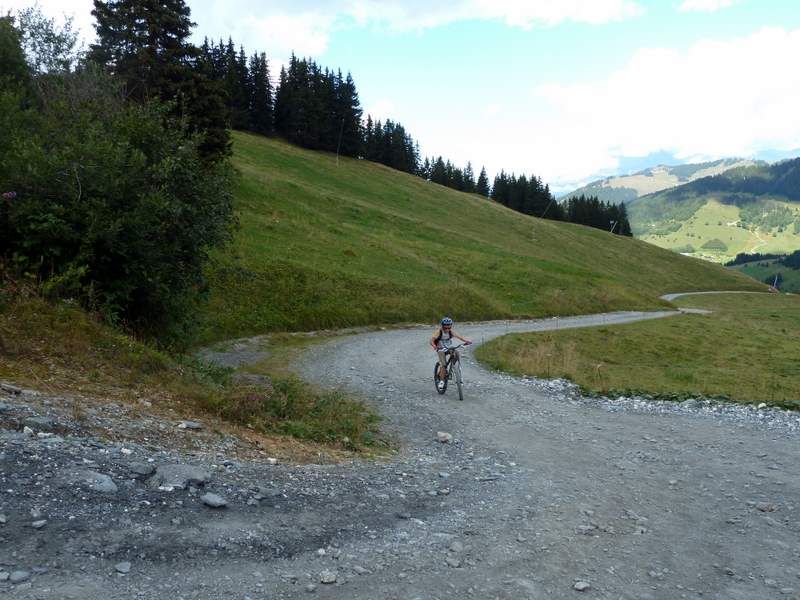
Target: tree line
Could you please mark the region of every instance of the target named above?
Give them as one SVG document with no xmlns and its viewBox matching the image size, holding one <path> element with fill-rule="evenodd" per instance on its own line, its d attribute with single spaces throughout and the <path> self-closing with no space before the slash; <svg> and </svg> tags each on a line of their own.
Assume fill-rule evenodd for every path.
<svg viewBox="0 0 800 600">
<path fill-rule="evenodd" d="M 288 66 L 281 69 L 275 89 L 271 86 L 269 64 L 264 53 L 248 54 L 241 45 L 238 50 L 230 37 L 227 42 L 205 40 L 202 46 L 200 63 L 206 73 L 223 87 L 227 98 L 230 127 L 267 135 L 278 135 L 293 143 L 310 149 L 327 151 L 355 158 L 370 160 L 456 190 L 482 195 L 521 213 L 551 219 L 568 221 L 610 230 L 613 223 L 618 223 L 613 232 L 631 236 L 625 205 L 600 202 L 596 197 L 582 197 L 569 200 L 564 206 L 556 202 L 547 185 L 539 177 L 499 173 L 491 186 L 484 166 L 477 176 L 470 161 L 463 169 L 441 156 L 421 158 L 418 143 L 403 125 L 390 119 L 373 121 L 371 114 L 365 120 L 352 74 L 319 66 L 313 59 L 291 56 Z"/>
</svg>

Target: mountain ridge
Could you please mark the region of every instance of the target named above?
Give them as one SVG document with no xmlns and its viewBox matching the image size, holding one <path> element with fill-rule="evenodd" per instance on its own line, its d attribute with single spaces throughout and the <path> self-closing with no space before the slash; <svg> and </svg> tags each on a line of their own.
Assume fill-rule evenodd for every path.
<svg viewBox="0 0 800 600">
<path fill-rule="evenodd" d="M 732 157 L 712 161 L 674 165 L 661 164 L 624 175 L 615 175 L 595 180 L 571 192 L 560 196 L 559 200 L 563 202 L 572 197 L 581 196 L 596 196 L 602 201 L 617 203 L 622 202 L 629 202 L 639 197 L 682 185 L 689 182 L 712 175 L 719 174 L 735 167 L 765 164 L 764 161 Z"/>
<path fill-rule="evenodd" d="M 789 252 L 800 248 L 800 157 L 769 164 L 753 164 L 736 166 L 715 175 L 699 178 L 681 185 L 631 199 L 627 203 L 632 229 L 635 236 L 656 245 L 699 257 L 716 261 L 724 261 L 742 252 Z"/>
</svg>

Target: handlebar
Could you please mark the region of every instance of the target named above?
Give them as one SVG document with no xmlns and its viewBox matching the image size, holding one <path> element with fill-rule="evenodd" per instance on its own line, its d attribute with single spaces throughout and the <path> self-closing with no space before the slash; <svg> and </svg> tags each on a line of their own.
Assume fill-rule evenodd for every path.
<svg viewBox="0 0 800 600">
<path fill-rule="evenodd" d="M 448 353 L 463 347 L 471 344 L 462 343 L 455 346 L 448 347 L 444 347 L 441 349 L 447 353 Z"/>
</svg>

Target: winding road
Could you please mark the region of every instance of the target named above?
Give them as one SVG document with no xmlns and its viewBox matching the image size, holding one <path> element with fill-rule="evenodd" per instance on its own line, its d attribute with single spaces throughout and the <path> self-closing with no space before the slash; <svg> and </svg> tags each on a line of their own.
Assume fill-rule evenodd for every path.
<svg viewBox="0 0 800 600">
<path fill-rule="evenodd" d="M 438 396 L 430 379 L 435 357 L 427 346 L 430 328 L 412 328 L 345 336 L 312 348 L 299 366 L 304 377 L 357 394 L 377 408 L 401 450 L 392 460 L 356 460 L 340 465 L 271 465 L 265 462 L 228 460 L 222 452 L 179 455 L 128 444 L 127 454 L 117 445 L 75 435 L 61 441 L 0 430 L 4 520 L 0 534 L 0 571 L 43 566 L 21 584 L 0 583 L 0 592 L 15 598 L 136 599 L 187 598 L 297 598 L 427 600 L 458 598 L 493 599 L 704 599 L 727 600 L 797 599 L 800 586 L 800 481 L 798 470 L 800 417 L 780 411 L 716 406 L 699 402 L 680 404 L 588 399 L 565 383 L 517 379 L 483 369 L 464 351 L 465 401 L 459 403 L 455 390 Z M 657 318 L 685 318 L 676 310 L 650 313 L 625 312 L 524 322 L 463 324 L 458 332 L 479 343 L 510 331 L 538 331 Z M 206 489 L 226 496 L 228 508 L 212 510 L 200 502 L 198 492 L 157 488 L 139 475 L 142 464 L 188 463 L 212 473 Z M 113 495 L 84 489 L 60 475 L 84 464 L 120 483 Z M 41 534 L 27 525 L 36 509 L 50 519 Z M 444 444 L 439 432 L 453 437 Z"/>
<path fill-rule="evenodd" d="M 303 372 L 321 384 L 345 386 L 378 404 L 390 428 L 404 445 L 410 470 L 426 481 L 431 500 L 420 522 L 401 520 L 372 540 L 353 540 L 354 548 L 370 546 L 379 558 L 389 547 L 405 546 L 388 567 L 374 569 L 339 588 L 324 589 L 328 598 L 442 598 L 471 596 L 479 598 L 572 598 L 581 592 L 595 598 L 702 598 L 729 599 L 795 598 L 800 587 L 800 486 L 797 433 L 689 411 L 611 411 L 601 403 L 591 404 L 555 385 L 533 385 L 483 369 L 465 352 L 465 402 L 459 403 L 454 390 L 439 398 L 431 383 L 433 353 L 425 352 L 428 330 L 413 329 L 366 334 L 344 339 L 313 351 Z M 680 318 L 675 311 L 648 313 L 621 313 L 525 322 L 472 324 L 459 327 L 459 333 L 478 342 L 512 331 L 538 331 L 668 317 Z M 384 477 L 397 482 L 390 496 L 402 489 L 397 466 L 389 465 Z M 435 440 L 439 431 L 452 433 L 455 444 L 441 444 Z"/>
</svg>

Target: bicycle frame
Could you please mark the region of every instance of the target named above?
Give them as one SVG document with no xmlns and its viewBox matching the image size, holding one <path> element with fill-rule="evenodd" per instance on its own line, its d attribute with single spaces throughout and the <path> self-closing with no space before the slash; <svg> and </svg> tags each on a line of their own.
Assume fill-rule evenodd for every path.
<svg viewBox="0 0 800 600">
<path fill-rule="evenodd" d="M 438 390 L 440 394 L 444 393 L 446 389 L 448 381 L 454 379 L 458 389 L 459 400 L 463 400 L 462 379 L 460 365 L 460 354 L 457 350 L 467 344 L 461 344 L 448 348 L 442 348 L 446 356 L 444 376 L 444 387 L 440 386 Z M 437 366 L 434 373 L 434 380 L 438 381 L 440 376 L 438 369 L 441 367 Z"/>
</svg>

